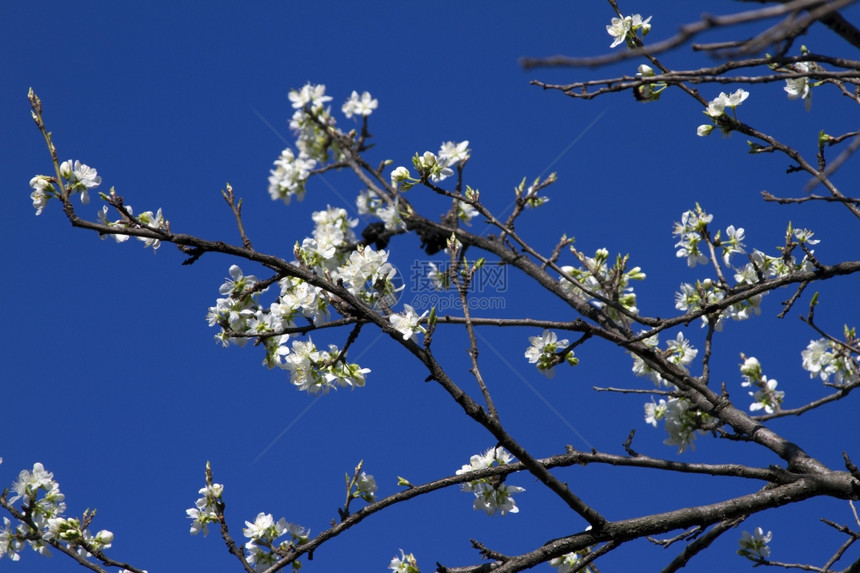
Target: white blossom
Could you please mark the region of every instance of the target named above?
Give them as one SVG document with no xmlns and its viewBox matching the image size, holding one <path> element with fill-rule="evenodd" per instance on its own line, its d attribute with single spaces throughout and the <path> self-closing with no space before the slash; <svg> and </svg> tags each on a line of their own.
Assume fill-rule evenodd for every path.
<svg viewBox="0 0 860 573">
<path fill-rule="evenodd" d="M 768 531 L 765 535 L 761 527 L 757 527 L 752 534 L 746 531 L 743 532 L 739 542 L 740 548 L 737 553 L 753 561 L 759 561 L 766 559 L 770 556 L 770 549 L 768 545 L 772 538 L 772 532 Z"/>
<path fill-rule="evenodd" d="M 812 103 L 811 99 L 812 93 L 811 89 L 812 85 L 809 77 L 787 78 L 785 82 L 784 90 L 790 100 L 803 99 L 806 111 L 810 111 Z M 817 64 L 810 62 L 798 62 L 788 66 L 788 71 L 799 73 L 805 73 L 818 68 Z"/>
<path fill-rule="evenodd" d="M 33 191 L 30 196 L 37 216 L 41 214 L 49 199 L 56 196 L 56 191 L 49 177 L 41 175 L 32 178 L 29 184 Z"/>
<path fill-rule="evenodd" d="M 369 475 L 362 471 L 358 477 L 356 483 L 356 494 L 369 504 L 375 501 L 375 493 L 378 488 L 373 475 Z"/>
<path fill-rule="evenodd" d="M 513 513 L 520 511 L 511 495 L 525 491 L 523 487 L 506 485 L 503 479 L 494 478 L 483 478 L 464 483 L 462 487 L 463 492 L 472 492 L 475 497 L 473 508 L 477 510 L 481 510 L 489 515 Z M 470 459 L 470 463 L 462 466 L 455 474 L 460 475 L 472 471 L 505 465 L 513 461 L 513 456 L 502 447 L 489 448 L 482 454 L 473 455 Z"/>
<path fill-rule="evenodd" d="M 734 109 L 749 97 L 749 92 L 739 88 L 739 89 L 729 95 L 722 91 L 715 99 L 710 101 L 706 113 L 713 118 L 717 118 L 721 116 L 725 113 L 725 108 Z"/>
<path fill-rule="evenodd" d="M 565 348 L 570 342 L 566 339 L 558 340 L 556 333 L 545 329 L 541 335 L 529 337 L 530 346 L 526 350 L 524 355 L 528 359 L 529 363 L 536 364 L 538 370 L 549 378 L 553 378 L 555 374 L 553 361 L 555 360 L 557 350 Z M 578 361 L 573 355 L 572 351 L 566 355 L 565 360 L 572 365 L 576 365 Z"/>
<path fill-rule="evenodd" d="M 420 173 L 424 176 L 429 178 L 431 182 L 438 183 L 451 176 L 455 172 L 448 166 L 449 162 L 447 157 L 438 157 L 430 151 L 426 151 L 420 156 L 416 155 L 413 159 L 413 163 Z"/>
<path fill-rule="evenodd" d="M 242 533 L 250 539 L 245 545 L 248 562 L 253 565 L 255 571 L 263 571 L 281 559 L 281 555 L 270 550 L 271 546 L 283 552 L 289 551 L 297 542 L 302 543 L 307 540 L 309 533 L 308 529 L 288 522 L 282 517 L 276 523 L 271 515 L 262 512 L 257 515 L 254 522 L 247 521 Z M 278 537 L 290 534 L 290 538 L 277 543 Z"/>
<path fill-rule="evenodd" d="M 643 35 L 647 35 L 651 27 L 650 23 L 651 17 L 643 20 L 640 14 L 635 14 L 631 16 L 612 18 L 610 25 L 606 26 L 607 33 L 615 38 L 610 46 L 612 49 L 625 41 L 629 33 L 641 30 Z"/>
<path fill-rule="evenodd" d="M 390 178 L 392 187 L 401 191 L 407 191 L 418 181 L 411 177 L 409 170 L 403 166 L 399 166 L 392 171 Z"/>
<path fill-rule="evenodd" d="M 714 128 L 714 126 L 710 124 L 703 124 L 698 126 L 696 131 L 698 136 L 702 137 L 710 135 Z"/>
<path fill-rule="evenodd" d="M 208 535 L 208 524 L 218 522 L 218 505 L 223 494 L 224 486 L 220 484 L 214 483 L 201 488 L 198 493 L 202 495 L 195 503 L 195 507 L 186 510 L 186 514 L 192 521 L 190 532 L 191 535 L 196 535 L 203 530 L 204 536 Z"/>
<path fill-rule="evenodd" d="M 587 550 L 583 550 L 580 552 L 570 552 L 560 557 L 554 558 L 549 561 L 550 565 L 557 568 L 557 573 L 569 573 L 575 570 L 577 570 L 581 573 L 594 573 L 594 569 L 592 567 L 588 566 L 582 569 L 577 569 L 579 567 L 584 555 L 590 551 Z"/>
<path fill-rule="evenodd" d="M 61 163 L 60 168 L 60 173 L 63 178 L 67 179 L 69 192 L 72 193 L 79 192 L 81 195 L 81 200 L 82 204 L 88 204 L 90 201 L 88 191 L 100 185 L 102 180 L 95 169 L 77 160 L 74 161 L 68 160 Z"/>
<path fill-rule="evenodd" d="M 351 118 L 355 115 L 359 115 L 365 117 L 370 115 L 378 107 L 378 101 L 372 98 L 371 94 L 365 90 L 360 96 L 354 89 L 349 99 L 343 104 L 342 111 L 347 118 Z"/>
<path fill-rule="evenodd" d="M 404 303 L 404 312 L 397 314 L 393 314 L 389 317 L 389 321 L 396 331 L 402 335 L 404 341 L 414 337 L 419 333 L 425 333 L 426 329 L 420 325 L 420 321 L 427 316 L 429 311 L 425 311 L 419 316 L 415 311 L 413 307 Z"/>
<path fill-rule="evenodd" d="M 323 104 L 332 100 L 330 96 L 325 95 L 325 85 L 320 84 L 316 85 L 308 83 L 299 90 L 291 90 L 288 95 L 294 109 L 300 110 L 308 106 L 312 109 L 321 108 Z"/>
<path fill-rule="evenodd" d="M 275 168 L 270 171 L 268 191 L 272 200 L 281 200 L 288 205 L 293 197 L 300 201 L 303 199 L 306 190 L 305 185 L 311 171 L 316 165 L 316 160 L 303 154 L 296 156 L 290 147 L 284 149 L 274 163 Z"/>
<path fill-rule="evenodd" d="M 415 556 L 411 553 L 406 553 L 400 548 L 400 557 L 395 556 L 390 562 L 388 568 L 395 573 L 420 573 Z"/>
<path fill-rule="evenodd" d="M 460 163 L 464 163 L 469 159 L 471 151 L 468 147 L 469 141 L 465 139 L 464 141 L 457 143 L 451 141 L 445 142 L 442 144 L 438 153 L 438 157 L 449 165 L 454 165 Z"/>
</svg>

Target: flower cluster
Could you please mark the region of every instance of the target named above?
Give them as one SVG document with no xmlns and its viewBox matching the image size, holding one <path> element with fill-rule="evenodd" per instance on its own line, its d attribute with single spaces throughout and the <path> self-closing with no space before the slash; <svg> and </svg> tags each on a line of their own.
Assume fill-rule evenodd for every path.
<svg viewBox="0 0 860 573">
<path fill-rule="evenodd" d="M 531 364 L 535 364 L 539 371 L 549 378 L 554 377 L 555 373 L 554 366 L 560 362 L 557 351 L 568 346 L 569 342 L 567 339 L 558 340 L 555 331 L 544 330 L 541 336 L 537 336 L 529 337 L 530 346 L 525 350 L 525 356 Z M 574 355 L 572 350 L 565 355 L 564 360 L 569 364 L 573 366 L 577 365 L 579 361 Z"/>
<path fill-rule="evenodd" d="M 589 299 L 579 285 L 602 297 L 613 301 L 629 312 L 635 314 L 639 312 L 636 306 L 636 295 L 630 283 L 631 280 L 645 280 L 646 274 L 638 267 L 627 270 L 628 256 L 617 255 L 614 266 L 608 266 L 609 251 L 602 248 L 596 251 L 594 257 L 586 257 L 571 247 L 572 251 L 582 263 L 582 267 L 562 266 L 561 270 L 575 281 L 575 283 L 564 276 L 559 278 L 562 289 L 567 293 L 598 308 L 606 308 L 607 315 L 616 320 L 620 318 L 620 314 L 614 306 L 608 306 L 600 299 Z"/>
<path fill-rule="evenodd" d="M 694 450 L 693 440 L 696 436 L 696 431 L 703 433 L 702 427 L 709 421 L 709 416 L 695 409 L 689 399 L 681 398 L 660 399 L 659 403 L 652 402 L 644 404 L 645 421 L 656 428 L 659 421 L 663 420 L 668 437 L 664 440 L 664 444 L 672 446 L 678 446 L 678 453 L 683 453 L 688 446 Z"/>
<path fill-rule="evenodd" d="M 66 187 L 69 194 L 81 193 L 81 202 L 85 205 L 89 203 L 89 196 L 88 191 L 100 185 L 102 180 L 95 169 L 77 160 L 74 161 L 68 160 L 60 163 L 60 174 L 67 182 Z"/>
<path fill-rule="evenodd" d="M 802 270 L 812 270 L 814 266 L 810 258 L 814 251 L 808 247 L 818 243 L 818 239 L 813 239 L 814 233 L 806 229 L 794 229 L 790 224 L 786 233 L 786 246 L 779 255 L 771 256 L 755 249 L 747 255 L 748 262 L 742 267 L 733 269 L 733 277 L 737 284 L 735 289 L 728 289 L 727 285 L 709 278 L 697 281 L 693 284 L 683 283 L 675 296 L 676 309 L 686 312 L 693 312 L 724 299 L 728 293 L 758 284 L 763 280 L 787 276 L 794 272 Z M 685 212 L 680 223 L 676 223 L 673 234 L 679 237 L 677 254 L 678 258 L 686 258 L 689 267 L 699 264 L 707 264 L 709 258 L 705 253 L 717 255 L 711 262 L 718 267 L 720 262 L 728 269 L 734 254 L 746 254 L 744 228 L 727 227 L 724 234 L 718 230 L 712 239 L 708 230 L 712 217 L 697 204 L 696 209 Z M 723 310 L 702 317 L 702 326 L 712 322 L 717 330 L 721 330 L 726 319 L 745 320 L 760 313 L 760 304 L 764 293 L 759 293 L 734 303 Z M 804 245 L 804 258 L 798 263 L 791 252 L 798 245 Z"/>
<path fill-rule="evenodd" d="M 59 166 L 60 177 L 65 181 L 64 188 L 68 196 L 79 192 L 83 205 L 90 202 L 89 191 L 99 186 L 102 180 L 95 169 L 77 160 L 65 160 Z M 105 204 L 97 214 L 100 223 L 112 229 L 146 229 L 154 231 L 169 231 L 169 223 L 164 219 L 161 208 L 156 213 L 146 211 L 134 217 L 132 206 L 125 205 L 123 216 L 117 221 L 108 220 L 109 207 Z M 30 186 L 33 190 L 31 197 L 37 215 L 41 214 L 49 199 L 60 196 L 60 192 L 55 188 L 56 179 L 45 175 L 38 175 L 30 180 Z M 145 247 L 152 247 L 155 252 L 159 247 L 161 242 L 158 238 L 138 236 L 137 239 L 143 242 Z M 129 236 L 125 234 L 110 234 L 118 243 L 128 240 Z M 108 199 L 107 195 L 101 194 L 103 199 Z M 104 239 L 106 235 L 100 233 L 100 238 Z M 111 197 L 115 191 L 111 189 Z"/>
<path fill-rule="evenodd" d="M 613 37 L 613 41 L 609 47 L 613 48 L 626 41 L 629 47 L 634 47 L 633 38 L 638 38 L 637 33 L 641 31 L 642 37 L 648 34 L 651 28 L 650 19 L 650 15 L 647 19 L 643 20 L 640 14 L 636 14 L 629 16 L 621 16 L 617 18 L 612 18 L 610 25 L 606 26 L 607 33 Z"/>
<path fill-rule="evenodd" d="M 300 153 L 297 158 L 290 147 L 284 149 L 274 163 L 275 168 L 270 171 L 268 192 L 273 200 L 281 199 L 287 206 L 294 196 L 299 202 L 303 199 L 306 189 L 305 184 L 316 164 L 316 160 Z"/>
<path fill-rule="evenodd" d="M 51 556 L 48 541 L 60 543 L 84 559 L 91 556 L 91 551 L 100 551 L 110 548 L 114 537 L 113 533 L 104 529 L 94 535 L 81 523 L 88 524 L 92 519 L 92 512 L 86 511 L 82 519 L 63 517 L 66 507 L 64 494 L 60 492 L 59 485 L 53 478 L 53 474 L 45 470 L 42 463 L 34 463 L 32 471 L 24 470 L 19 473 L 18 480 L 12 484 L 11 490 L 15 493 L 8 499 L 11 505 L 21 500 L 21 511 L 27 514 L 35 528 L 28 523 L 23 522 L 14 527 L 9 519 L 4 516 L 0 534 L 0 558 L 7 557 L 14 562 L 20 560 L 20 553 L 27 544 L 40 555 Z"/>
<path fill-rule="evenodd" d="M 729 95 L 722 91 L 714 100 L 709 101 L 707 109 L 703 112 L 712 119 L 713 124 L 707 124 L 699 125 L 696 133 L 700 136 L 705 136 L 710 135 L 716 125 L 719 125 L 727 134 L 730 128 L 723 119 L 726 113 L 726 108 L 731 109 L 733 113 L 736 107 L 749 97 L 749 92 L 739 89 Z"/>
<path fill-rule="evenodd" d="M 222 498 L 224 486 L 220 484 L 214 483 L 201 488 L 198 493 L 202 496 L 195 501 L 195 507 L 186 510 L 186 514 L 192 521 L 190 529 L 191 535 L 196 535 L 203 530 L 204 536 L 208 535 L 208 525 L 211 523 L 218 523 L 222 512 L 223 506 Z"/>
<path fill-rule="evenodd" d="M 81 520 L 74 518 L 55 517 L 48 520 L 49 528 L 45 538 L 64 542 L 75 549 L 77 554 L 85 558 L 90 557 L 91 553 L 87 549 L 100 552 L 111 547 L 115 535 L 109 530 L 101 530 L 94 536 L 86 529 L 81 527 Z"/>
<path fill-rule="evenodd" d="M 772 532 L 768 531 L 765 535 L 761 527 L 757 527 L 752 534 L 746 531 L 743 532 L 739 543 L 740 547 L 738 554 L 757 563 L 770 557 L 770 549 L 768 545 L 772 538 Z"/>
<path fill-rule="evenodd" d="M 384 200 L 371 190 L 361 191 L 356 200 L 356 204 L 359 214 L 364 215 L 371 215 L 380 219 L 384 224 L 385 229 L 393 232 L 405 230 L 406 226 L 399 208 L 398 199 L 396 198 L 392 201 Z"/>
<path fill-rule="evenodd" d="M 388 568 L 395 573 L 420 573 L 415 556 L 411 553 L 405 553 L 401 548 L 400 553 L 400 557 L 395 556 L 391 561 Z"/>
<path fill-rule="evenodd" d="M 660 351 L 661 355 L 669 362 L 680 368 L 683 372 L 688 372 L 687 365 L 694 360 L 698 352 L 684 336 L 682 332 L 678 332 L 676 338 L 668 341 L 665 351 Z M 655 384 L 669 387 L 671 385 L 665 378 L 645 362 L 640 356 L 633 354 L 633 371 L 636 376 L 649 377 Z M 650 348 L 656 349 L 659 344 L 659 335 L 654 335 L 643 340 L 644 344 Z"/>
<path fill-rule="evenodd" d="M 695 210 L 688 210 L 682 214 L 681 221 L 674 224 L 673 235 L 679 237 L 679 241 L 675 245 L 678 249 L 675 254 L 679 258 L 686 258 L 688 267 L 692 268 L 699 264 L 704 265 L 708 263 L 708 257 L 701 247 L 703 243 L 707 245 L 707 225 L 713 220 L 713 215 L 706 213 L 697 203 Z"/>
<path fill-rule="evenodd" d="M 810 378 L 819 377 L 824 382 L 828 382 L 832 375 L 836 384 L 841 386 L 856 382 L 860 376 L 860 366 L 855 355 L 860 352 L 860 346 L 857 342 L 855 328 L 844 327 L 846 342 L 841 343 L 825 338 L 811 341 L 805 350 L 801 352 L 803 369 L 810 373 Z"/>
<path fill-rule="evenodd" d="M 294 196 L 299 202 L 303 199 L 306 189 L 306 183 L 317 164 L 326 162 L 329 158 L 329 152 L 333 151 L 338 158 L 341 153 L 336 140 L 332 135 L 336 123 L 326 105 L 332 98 L 325 93 L 325 86 L 308 83 L 299 90 L 291 90 L 288 95 L 294 111 L 289 125 L 296 136 L 295 147 L 298 151 L 298 155 L 288 146 L 274 162 L 274 168 L 270 171 L 268 192 L 273 200 L 281 200 L 288 205 Z M 341 109 L 347 119 L 356 116 L 368 117 L 377 107 L 379 102 L 366 91 L 360 95 L 354 90 Z"/>
<path fill-rule="evenodd" d="M 438 183 L 454 174 L 454 170 L 449 167 L 449 159 L 444 156 L 438 156 L 430 151 L 426 151 L 421 155 L 416 154 L 413 158 L 413 164 L 418 171 L 421 178 L 429 179 L 433 183 Z"/>
<path fill-rule="evenodd" d="M 642 102 L 657 101 L 668 86 L 666 83 L 662 82 L 654 82 L 644 83 L 636 88 L 634 94 L 637 100 Z M 646 64 L 641 64 L 637 69 L 636 78 L 649 78 L 654 77 L 658 74 L 651 67 Z"/>
<path fill-rule="evenodd" d="M 383 302 L 390 306 L 392 301 L 396 299 L 396 294 L 402 287 L 397 287 L 392 283 L 397 271 L 388 261 L 389 252 L 382 249 L 375 251 L 371 246 L 360 246 L 355 250 L 351 252 L 346 262 L 336 270 L 336 277 L 342 280 L 348 291 L 369 305 L 374 305 Z"/>
<path fill-rule="evenodd" d="M 35 463 L 32 472 L 24 469 L 19 473 L 18 480 L 12 484 L 13 495 L 8 501 L 13 504 L 23 499 L 22 506 L 31 517 L 36 529 L 32 529 L 27 523 L 21 523 L 14 529 L 8 519 L 4 517 L 4 526 L 0 531 L 0 557 L 6 556 L 15 562 L 21 558 L 19 554 L 26 542 L 35 551 L 43 555 L 50 555 L 49 547 L 42 538 L 51 538 L 50 525 L 52 520 L 60 518 L 66 509 L 65 496 L 60 492 L 58 483 L 53 480 L 53 474 L 46 471 L 42 463 Z"/>
<path fill-rule="evenodd" d="M 370 115 L 378 106 L 378 100 L 374 99 L 369 92 L 365 91 L 360 95 L 354 89 L 348 99 L 342 106 L 342 112 L 347 118 L 351 118 L 355 115 L 366 117 Z"/>
<path fill-rule="evenodd" d="M 340 155 L 328 131 L 334 129 L 335 121 L 331 114 L 330 109 L 324 105 L 333 98 L 325 94 L 325 85 L 315 85 L 308 83 L 300 90 L 291 90 L 288 96 L 295 111 L 290 122 L 290 127 L 296 135 L 296 146 L 299 151 L 299 157 L 305 159 L 312 159 L 318 162 L 326 162 L 329 157 L 329 150 L 334 147 L 335 154 Z"/>
<path fill-rule="evenodd" d="M 350 219 L 346 210 L 342 208 L 334 208 L 329 206 L 325 211 L 316 211 L 311 215 L 315 225 L 312 238 L 307 238 L 303 241 L 298 255 L 304 264 L 312 268 L 319 274 L 331 273 L 346 261 L 348 251 L 356 245 L 356 238 L 353 229 L 358 223 L 358 219 Z"/>
<path fill-rule="evenodd" d="M 506 485 L 503 478 L 495 476 L 487 478 L 482 478 L 464 483 L 462 487 L 462 491 L 474 493 L 475 497 L 473 506 L 475 510 L 483 510 L 487 515 L 517 513 L 519 510 L 512 495 L 524 491 L 522 487 Z M 512 461 L 513 456 L 502 447 L 489 448 L 484 454 L 474 455 L 470 458 L 470 463 L 461 467 L 455 474 L 461 475 L 472 471 L 505 465 Z"/>
<path fill-rule="evenodd" d="M 694 284 L 682 283 L 679 291 L 675 293 L 675 308 L 684 312 L 692 312 L 711 304 L 717 303 L 725 298 L 725 291 L 718 283 L 708 278 L 701 281 L 697 280 Z M 739 321 L 749 319 L 753 314 L 760 315 L 760 305 L 763 294 L 757 294 L 733 304 L 721 312 L 716 312 L 701 318 L 703 327 L 713 320 L 716 331 L 721 331 L 727 318 Z"/>
<path fill-rule="evenodd" d="M 470 157 L 471 151 L 468 147 L 469 142 L 467 140 L 457 143 L 450 141 L 442 143 L 437 155 L 427 150 L 421 156 L 416 153 L 412 160 L 414 167 L 418 170 L 419 178 L 413 178 L 408 168 L 401 166 L 394 169 L 390 174 L 391 186 L 400 191 L 407 191 L 423 179 L 428 179 L 433 183 L 438 183 L 454 174 L 452 166 L 463 166 Z"/>
<path fill-rule="evenodd" d="M 371 371 L 355 363 L 349 363 L 336 345 L 330 344 L 327 350 L 320 350 L 309 337 L 306 342 L 297 340 L 292 343 L 292 353 L 284 346 L 280 347 L 279 358 L 284 359 L 276 364 L 289 371 L 291 378 L 291 383 L 299 390 L 315 394 L 322 392 L 324 394 L 339 387 L 363 387 L 365 383 L 365 375 Z"/>
<path fill-rule="evenodd" d="M 742 387 L 757 387 L 758 391 L 750 391 L 749 395 L 753 397 L 753 402 L 750 406 L 751 411 L 763 410 L 769 414 L 780 409 L 784 396 L 784 392 L 776 390 L 778 383 L 775 379 L 769 379 L 764 375 L 759 361 L 754 357 L 747 358 L 741 354 L 741 356 L 744 361 L 740 368 L 743 378 Z"/>
<path fill-rule="evenodd" d="M 31 179 L 29 185 L 33 190 L 30 196 L 37 216 L 41 214 L 49 199 L 58 196 L 56 189 L 53 184 L 51 177 L 43 175 L 37 175 Z"/>
<path fill-rule="evenodd" d="M 709 102 L 706 114 L 712 118 L 718 118 L 726 113 L 725 110 L 728 108 L 734 111 L 736 107 L 748 98 L 749 92 L 739 89 L 729 95 L 722 91 L 714 100 Z"/>
<path fill-rule="evenodd" d="M 60 176 L 65 180 L 65 189 L 69 196 L 76 193 L 80 194 L 82 204 L 86 205 L 90 202 L 89 190 L 97 187 L 101 184 L 102 180 L 95 169 L 77 160 L 66 160 L 61 163 L 59 167 Z M 40 215 L 50 198 L 59 197 L 59 193 L 54 185 L 57 179 L 44 175 L 37 175 L 31 179 L 29 185 L 33 190 L 30 196 L 37 215 Z"/>
<path fill-rule="evenodd" d="M 223 331 L 214 337 L 227 347 L 231 342 L 239 346 L 244 346 L 248 339 L 245 335 L 256 333 L 274 332 L 279 325 L 272 321 L 278 317 L 273 313 L 266 313 L 259 305 L 259 295 L 268 289 L 256 290 L 255 286 L 258 281 L 257 277 L 253 275 L 245 276 L 239 266 L 234 264 L 229 267 L 229 277 L 219 289 L 219 293 L 228 297 L 216 299 L 216 306 L 209 308 L 207 319 L 210 326 L 220 325 Z"/>
<path fill-rule="evenodd" d="M 164 219 L 161 208 L 154 215 L 152 211 L 146 211 L 134 217 L 136 221 L 123 217 L 115 221 L 110 221 L 108 218 L 109 209 L 107 205 L 103 205 L 101 210 L 97 214 L 99 221 L 110 228 L 119 230 L 136 228 L 163 231 L 168 230 L 168 222 Z M 152 247 L 154 252 L 160 247 L 161 241 L 158 239 L 150 237 L 136 236 L 138 240 L 144 243 L 144 247 Z M 118 243 L 128 241 L 129 235 L 119 233 L 109 235 Z M 128 205 L 123 206 L 129 215 L 134 216 L 132 207 Z M 99 238 L 104 239 L 106 235 L 102 234 Z"/>
<path fill-rule="evenodd" d="M 292 277 L 285 277 L 279 281 L 280 293 L 277 301 L 270 305 L 269 312 L 275 316 L 274 325 L 282 327 L 294 326 L 299 318 L 303 318 L 316 325 L 321 324 L 330 317 L 330 312 L 328 299 L 324 291 L 319 287 L 314 286 L 298 278 Z M 285 343 L 286 338 L 280 342 Z"/>
<path fill-rule="evenodd" d="M 216 306 L 210 308 L 207 316 L 210 326 L 221 325 L 222 331 L 215 338 L 227 347 L 231 342 L 242 347 L 251 337 L 262 337 L 266 350 L 265 365 L 270 368 L 278 367 L 290 371 L 291 383 L 299 389 L 313 393 L 327 393 L 331 388 L 364 386 L 365 376 L 370 370 L 348 362 L 336 345 L 329 345 L 328 350 L 319 350 L 310 338 L 306 341 L 293 341 L 292 350 L 286 345 L 290 338 L 288 334 L 282 334 L 284 329 L 294 325 L 296 318 L 303 317 L 319 325 L 328 315 L 328 302 L 322 290 L 294 277 L 285 277 L 279 281 L 280 297 L 266 309 L 261 306 L 259 296 L 268 289 L 257 289 L 257 277 L 245 274 L 236 264 L 229 269 L 230 276 L 218 291 L 228 297 L 217 299 Z"/>
<path fill-rule="evenodd" d="M 283 518 L 275 522 L 272 515 L 260 512 L 256 517 L 254 522 L 246 521 L 242 532 L 249 540 L 245 545 L 248 563 L 252 565 L 255 571 L 264 571 L 276 563 L 293 548 L 309 541 L 310 529 L 288 522 Z M 279 542 L 276 540 L 287 533 L 290 537 Z"/>
</svg>

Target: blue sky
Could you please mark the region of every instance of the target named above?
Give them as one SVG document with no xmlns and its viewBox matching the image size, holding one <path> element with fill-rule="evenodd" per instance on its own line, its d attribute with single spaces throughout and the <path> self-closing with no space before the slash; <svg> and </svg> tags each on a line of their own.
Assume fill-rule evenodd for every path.
<svg viewBox="0 0 860 573">
<path fill-rule="evenodd" d="M 649 276 L 637 289 L 640 310 L 651 316 L 671 316 L 675 289 L 706 274 L 675 258 L 671 224 L 697 202 L 714 215 L 714 225 L 745 227 L 749 245 L 773 253 L 788 223 L 815 230 L 825 262 L 856 258 L 856 221 L 834 205 L 778 206 L 761 201 L 759 191 L 797 197 L 807 178 L 787 175 L 784 156 L 748 156 L 742 136 L 696 138 L 702 107 L 674 90 L 647 106 L 622 93 L 584 103 L 528 85 L 531 79 L 560 83 L 633 72 L 637 61 L 596 70 L 522 70 L 516 61 L 522 56 L 595 55 L 609 51 L 611 7 L 601 2 L 483 3 L 212 2 L 70 3 L 51 0 L 0 7 L 0 45 L 6 58 L 0 101 L 9 212 L 0 231 L 6 318 L 0 337 L 4 358 L 0 483 L 11 484 L 19 470 L 41 461 L 60 483 L 72 514 L 98 507 L 96 526 L 117 534 L 111 555 L 151 571 L 237 571 L 217 536 L 190 538 L 185 509 L 194 505 L 207 459 L 224 489 L 233 536 L 261 510 L 322 532 L 344 499 L 343 476 L 361 459 L 385 495 L 395 492 L 396 475 L 420 483 L 448 475 L 494 441 L 462 413 L 402 348 L 366 329 L 349 357 L 372 369 L 366 388 L 314 398 L 291 388 L 286 373 L 262 369 L 260 349 L 221 349 L 204 319 L 233 261 L 211 254 L 189 267 L 169 244 L 154 254 L 135 241 L 119 245 L 70 227 L 55 203 L 35 218 L 26 185 L 33 174 L 50 172 L 49 156 L 28 112 L 27 88 L 35 88 L 62 159 L 78 159 L 90 165 L 137 210 L 163 208 L 173 230 L 238 243 L 234 219 L 219 194 L 227 181 L 244 200 L 244 219 L 256 249 L 289 258 L 294 243 L 312 232 L 311 213 L 330 205 L 353 209 L 359 182 L 336 173 L 312 184 L 303 203 L 272 203 L 266 191 L 271 164 L 290 139 L 288 90 L 323 82 L 337 109 L 353 89 L 370 91 L 380 102 L 369 123 L 376 144 L 369 157 L 408 166 L 413 153 L 437 149 L 442 141 L 469 139 L 472 155 L 465 178 L 491 209 L 507 215 L 519 180 L 559 172 L 547 206 L 521 217 L 517 230 L 547 252 L 563 232 L 576 237 L 579 249 L 627 253 Z M 521 357 L 535 331 L 485 328 L 481 332 L 481 361 L 509 431 L 540 457 L 562 452 L 565 444 L 617 453 L 631 427 L 637 429 L 636 448 L 653 456 L 677 457 L 642 419 L 642 397 L 595 393 L 591 386 L 648 387 L 650 382 L 632 377 L 630 358 L 599 340 L 576 351 L 582 363 L 548 381 Z M 400 547 L 416 555 L 423 570 L 478 562 L 469 537 L 505 553 L 523 552 L 585 526 L 525 474 L 509 481 L 524 487 L 518 515 L 491 518 L 473 511 L 469 495 L 451 489 L 387 510 L 324 546 L 305 565 L 307 571 L 382 571 Z M 815 334 L 799 320 L 811 293 L 781 322 L 775 318 L 789 291 L 768 295 L 761 318 L 727 326 L 716 347 L 715 374 L 743 404 L 739 352 L 758 357 L 794 407 L 825 393 L 800 367 L 800 352 Z M 758 484 L 587 466 L 557 472 L 577 494 L 613 520 L 753 492 Z M 832 93 L 816 95 L 812 114 L 775 84 L 754 88 L 738 116 L 812 156 L 819 129 L 838 134 L 854 129 L 848 100 Z M 846 503 L 826 501 L 755 516 L 738 529 L 773 529 L 775 558 L 823 563 L 841 541 L 816 520 L 851 521 Z M 834 468 L 859 428 L 847 402 L 772 426 Z M 572 319 L 563 307 L 512 274 L 488 292 L 505 307 L 482 315 Z M 621 11 L 653 16 L 651 39 L 664 39 L 703 10 L 699 3 L 621 3 Z M 823 286 L 817 321 L 835 333 L 858 320 L 857 306 L 839 300 L 857 291 L 856 277 Z M 603 570 L 657 570 L 676 555 L 640 541 L 601 560 Z M 766 465 L 778 461 L 749 447 L 700 438 L 696 450 L 681 459 Z M 464 331 L 448 327 L 438 343 L 452 375 L 472 392 Z M 735 554 L 739 531 L 726 534 L 691 570 L 718 571 L 748 567 Z M 407 280 L 402 302 L 410 302 L 409 268 L 426 259 L 414 237 L 398 237 L 391 259 Z M 59 555 L 48 561 L 27 551 L 9 570 L 69 572 L 79 568 Z M 813 49 L 854 58 L 853 50 L 816 27 L 804 41 Z M 448 207 L 416 188 L 409 199 L 431 215 Z M 682 51 L 663 58 L 673 68 L 710 65 Z M 726 14 L 746 5 L 714 1 L 707 11 Z M 835 180 L 845 186 L 859 175 L 851 164 Z M 684 333 L 700 346 L 703 333 L 694 323 Z M 346 331 L 318 339 L 344 344 Z M 702 86 L 708 100 L 726 88 Z M 78 214 L 95 218 L 96 200 Z M 239 262 L 247 274 L 264 270 Z M 856 22 L 860 8 L 844 11 Z"/>
</svg>

